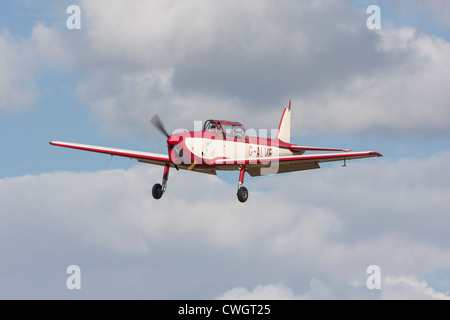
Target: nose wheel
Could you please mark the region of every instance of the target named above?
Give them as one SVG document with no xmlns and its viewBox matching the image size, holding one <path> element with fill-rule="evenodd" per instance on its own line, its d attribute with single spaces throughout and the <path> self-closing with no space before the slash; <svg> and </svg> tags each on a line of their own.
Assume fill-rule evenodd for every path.
<svg viewBox="0 0 450 320">
<path fill-rule="evenodd" d="M 166 190 L 168 178 L 169 171 L 170 165 L 166 163 L 165 167 L 162 181 L 162 185 L 158 183 L 153 186 L 152 191 L 152 195 L 154 198 L 155 199 L 160 199 L 165 192 Z"/>
<path fill-rule="evenodd" d="M 248 197 L 248 192 L 247 188 L 243 186 L 245 171 L 245 167 L 242 165 L 240 165 L 240 172 L 238 185 L 237 196 L 239 201 L 243 203 L 247 201 Z"/>
</svg>

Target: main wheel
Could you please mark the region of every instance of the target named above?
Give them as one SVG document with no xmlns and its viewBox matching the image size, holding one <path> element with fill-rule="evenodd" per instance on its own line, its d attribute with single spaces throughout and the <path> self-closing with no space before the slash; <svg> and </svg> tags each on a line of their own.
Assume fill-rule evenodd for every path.
<svg viewBox="0 0 450 320">
<path fill-rule="evenodd" d="M 237 196 L 239 201 L 242 202 L 242 203 L 247 201 L 248 197 L 248 192 L 247 188 L 243 187 L 242 187 L 238 189 Z"/>
<path fill-rule="evenodd" d="M 158 183 L 154 185 L 152 189 L 152 194 L 155 199 L 160 199 L 162 197 L 163 193 L 162 187 L 160 183 L 159 185 Z"/>
</svg>

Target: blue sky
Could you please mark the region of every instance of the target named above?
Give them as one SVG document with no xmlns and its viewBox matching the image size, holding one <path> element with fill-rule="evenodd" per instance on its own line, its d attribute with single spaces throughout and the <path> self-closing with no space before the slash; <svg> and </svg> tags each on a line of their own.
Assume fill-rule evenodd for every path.
<svg viewBox="0 0 450 320">
<path fill-rule="evenodd" d="M 19 228 L 11 237 L 25 251 L 19 255 L 0 247 L 11 261 L 0 266 L 0 287 L 7 288 L 0 292 L 0 297 L 67 298 L 121 297 L 104 288 L 130 291 L 129 297 L 184 298 L 250 297 L 274 291 L 295 298 L 398 298 L 449 298 L 449 239 L 445 234 L 448 182 L 450 96 L 448 88 L 450 69 L 450 8 L 446 1 L 314 1 L 299 3 L 287 0 L 276 4 L 266 1 L 231 2 L 227 5 L 196 1 L 158 3 L 154 1 L 42 1 L 38 3 L 23 0 L 0 2 L 0 109 L 0 224 Z M 159 203 L 148 197 L 148 189 L 161 179 L 161 168 L 141 165 L 135 161 L 114 157 L 111 172 L 109 156 L 52 147 L 47 142 L 57 140 L 164 153 L 166 141 L 148 122 L 149 115 L 158 110 L 168 129 L 193 128 L 193 121 L 216 118 L 240 121 L 248 128 L 276 129 L 282 110 L 292 98 L 292 142 L 304 145 L 380 151 L 385 157 L 351 162 L 346 169 L 327 163 L 321 170 L 245 180 L 250 190 L 249 205 L 239 207 L 235 198 L 236 173 L 220 174 L 218 178 L 172 171 L 168 191 Z M 59 286 L 54 273 L 68 264 L 69 253 L 58 259 L 50 257 L 50 250 L 65 251 L 51 243 L 59 242 L 74 252 L 82 270 L 90 270 L 90 289 L 74 294 Z M 222 263 L 231 270 L 244 269 L 241 277 L 227 273 L 222 281 L 210 286 L 199 275 L 203 272 L 210 281 L 216 276 L 182 254 L 187 250 L 200 260 L 215 251 L 214 258 L 205 258 L 205 266 L 217 267 L 218 252 L 237 263 Z M 40 289 L 43 285 L 10 270 L 35 255 L 44 257 L 35 267 L 43 272 L 43 278 L 55 284 L 46 294 Z M 385 274 L 385 291 L 369 292 L 365 286 L 365 266 L 378 262 Z M 66 29 L 67 7 L 73 3 L 81 7 L 81 30 Z M 381 7 L 381 30 L 366 29 L 367 7 L 373 3 Z M 252 275 L 252 260 L 243 257 L 242 248 L 255 251 L 253 259 L 269 266 Z M 214 214 L 221 227 L 202 212 L 218 203 L 222 207 Z M 176 254 L 185 259 L 171 274 L 163 259 L 178 262 Z M 25 245 L 44 230 L 50 234 L 34 247 Z M 302 259 L 288 256 L 297 251 L 317 263 L 301 264 Z M 260 230 L 249 230 L 253 219 L 260 219 Z M 108 282 L 107 274 L 114 275 L 118 286 Z M 36 228 L 24 227 L 25 220 L 34 221 Z M 273 260 L 285 261 L 290 267 L 279 267 Z M 411 257 L 406 266 L 396 256 Z M 346 270 L 333 276 L 336 264 Z M 17 288 L 12 288 L 7 279 L 17 279 Z M 188 296 L 196 282 L 200 291 Z M 149 281 L 155 290 L 137 284 Z M 106 260 L 115 261 L 118 266 L 108 267 Z M 192 280 L 183 283 L 183 274 L 188 274 Z M 52 206 L 52 194 L 61 206 Z M 431 261 L 428 266 L 418 261 L 425 258 Z M 327 259 L 313 251 L 334 256 Z M 130 285 L 122 273 L 134 279 Z M 423 249 L 421 255 L 408 248 Z M 175 256 L 164 254 L 169 247 Z M 144 272 L 150 266 L 154 276 Z M 241 249 L 234 239 L 242 240 Z M 376 231 L 368 231 L 371 222 Z M 157 274 L 163 274 L 158 286 Z M 354 270 L 363 270 L 359 277 Z"/>
</svg>

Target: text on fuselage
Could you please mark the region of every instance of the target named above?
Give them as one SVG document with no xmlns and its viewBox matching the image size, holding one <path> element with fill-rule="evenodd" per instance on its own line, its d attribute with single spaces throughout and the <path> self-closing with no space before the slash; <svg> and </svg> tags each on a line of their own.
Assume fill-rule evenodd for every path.
<svg viewBox="0 0 450 320">
<path fill-rule="evenodd" d="M 272 156 L 273 152 L 272 148 L 271 147 L 267 147 L 259 146 L 255 147 L 249 146 L 249 156 L 252 157 L 268 157 Z"/>
</svg>

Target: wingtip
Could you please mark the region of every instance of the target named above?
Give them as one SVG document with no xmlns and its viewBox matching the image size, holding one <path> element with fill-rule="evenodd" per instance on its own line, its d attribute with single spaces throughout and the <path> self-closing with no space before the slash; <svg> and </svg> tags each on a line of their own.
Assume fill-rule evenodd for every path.
<svg viewBox="0 0 450 320">
<path fill-rule="evenodd" d="M 53 146 L 63 146 L 65 143 L 61 141 L 50 141 L 49 144 Z"/>
<path fill-rule="evenodd" d="M 383 155 L 382 154 L 378 152 L 373 151 L 369 153 L 372 155 L 374 155 L 378 157 L 383 157 Z"/>
</svg>

